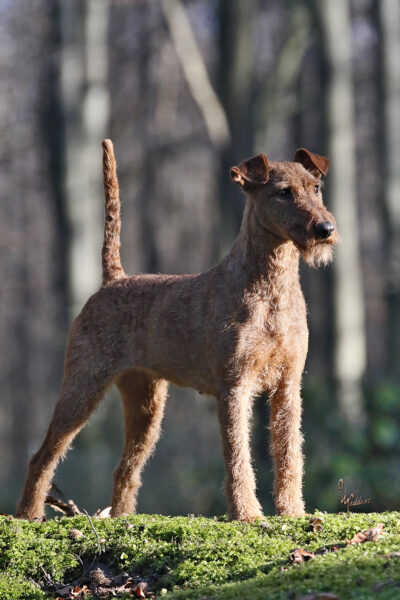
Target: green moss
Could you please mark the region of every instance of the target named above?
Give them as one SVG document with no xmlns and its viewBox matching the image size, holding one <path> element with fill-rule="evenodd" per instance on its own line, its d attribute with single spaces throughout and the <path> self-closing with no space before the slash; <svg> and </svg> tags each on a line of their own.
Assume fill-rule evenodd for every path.
<svg viewBox="0 0 400 600">
<path fill-rule="evenodd" d="M 400 599 L 400 558 L 388 558 L 383 555 L 400 550 L 400 513 L 336 515 L 315 513 L 323 519 L 323 530 L 315 533 L 309 529 L 309 517 L 297 518 L 273 517 L 266 519 L 267 526 L 201 518 L 151 516 L 141 515 L 117 519 L 91 519 L 101 541 L 101 560 L 108 563 L 115 572 L 130 571 L 153 581 L 156 593 L 165 587 L 168 591 L 167 598 L 261 599 L 286 599 L 291 591 L 299 595 L 314 591 L 336 592 L 342 600 L 356 598 L 361 600 L 375 597 L 374 585 L 384 583 L 379 592 L 379 599 Z M 87 518 L 57 519 L 43 523 L 30 523 L 0 516 L 0 596 L 1 600 L 40 599 L 53 597 L 40 588 L 46 573 L 55 583 L 69 583 L 83 572 L 82 563 L 90 563 L 98 552 L 97 539 Z M 337 544 L 338 551 L 321 554 L 309 562 L 297 566 L 287 563 L 288 554 L 295 546 L 313 551 Z M 379 522 L 384 522 L 384 534 L 378 541 L 351 546 L 344 543 L 358 532 L 374 526 Z M 69 534 L 73 527 L 83 532 L 83 537 L 73 540 Z"/>
</svg>

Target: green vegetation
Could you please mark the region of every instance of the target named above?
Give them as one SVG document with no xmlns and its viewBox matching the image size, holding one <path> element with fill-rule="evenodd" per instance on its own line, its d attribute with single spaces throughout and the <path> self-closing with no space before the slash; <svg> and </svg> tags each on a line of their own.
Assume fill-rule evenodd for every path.
<svg viewBox="0 0 400 600">
<path fill-rule="evenodd" d="M 114 574 L 129 572 L 149 582 L 147 595 L 164 596 L 176 600 L 181 598 L 230 600 L 236 598 L 253 600 L 298 598 L 312 591 L 329 591 L 343 600 L 355 598 L 361 600 L 378 597 L 383 600 L 400 598 L 400 513 L 393 512 L 364 514 L 334 515 L 317 512 L 322 521 L 322 531 L 312 531 L 310 517 L 296 518 L 269 517 L 262 523 L 257 522 L 250 524 L 191 517 L 168 517 L 143 515 L 114 519 L 92 519 L 94 531 L 88 517 L 54 519 L 43 523 L 29 523 L 4 516 L 0 517 L 0 599 L 5 600 L 55 598 L 57 594 L 51 591 L 51 583 L 66 584 L 80 577 L 87 566 L 98 560 L 108 565 Z M 358 532 L 378 525 L 384 523 L 383 533 L 377 540 L 351 546 L 346 543 Z M 288 560 L 290 551 L 297 547 L 313 552 L 320 551 L 316 557 L 300 565 L 291 564 Z M 74 527 L 84 534 L 76 539 L 70 535 Z"/>
</svg>

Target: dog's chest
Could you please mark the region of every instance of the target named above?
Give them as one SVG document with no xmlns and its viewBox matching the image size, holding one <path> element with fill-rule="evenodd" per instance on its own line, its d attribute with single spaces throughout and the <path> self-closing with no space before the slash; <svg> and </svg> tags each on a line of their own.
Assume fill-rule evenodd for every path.
<svg viewBox="0 0 400 600">
<path fill-rule="evenodd" d="M 289 357 L 293 352 L 304 353 L 306 349 L 307 330 L 305 304 L 301 292 L 299 297 L 295 289 L 293 298 L 288 297 L 283 299 L 278 297 L 272 298 L 267 302 L 262 298 L 254 300 L 249 304 L 247 318 L 241 329 L 239 336 L 238 352 L 242 359 L 254 372 L 260 380 L 262 387 L 273 386 L 279 377 Z"/>
</svg>

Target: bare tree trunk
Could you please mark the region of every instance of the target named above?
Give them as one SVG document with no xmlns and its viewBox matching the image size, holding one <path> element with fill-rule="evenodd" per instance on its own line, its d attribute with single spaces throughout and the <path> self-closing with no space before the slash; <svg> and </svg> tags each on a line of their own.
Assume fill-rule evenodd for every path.
<svg viewBox="0 0 400 600">
<path fill-rule="evenodd" d="M 101 141 L 107 134 L 109 111 L 109 96 L 107 87 L 108 65 L 108 46 L 109 0 L 88 0 L 83 3 L 78 0 L 70 0 L 62 4 L 63 49 L 62 58 L 62 92 L 67 119 L 66 144 L 66 189 L 67 209 L 71 231 L 69 260 L 71 307 L 71 316 L 75 316 L 89 296 L 94 292 L 100 283 L 101 265 L 100 257 L 102 240 L 103 218 L 103 207 L 101 181 Z"/>
<path fill-rule="evenodd" d="M 253 41 L 256 6 L 255 0 L 219 0 L 219 40 L 220 54 L 219 75 L 220 97 L 226 113 L 231 134 L 231 142 L 221 148 L 220 186 L 221 220 L 223 224 L 219 237 L 222 241 L 219 254 L 224 254 L 230 246 L 237 232 L 242 217 L 244 200 L 241 193 L 234 189 L 229 178 L 229 169 L 235 162 L 248 156 L 253 152 L 254 140 L 254 117 L 252 108 L 254 96 L 254 71 L 255 61 Z"/>
<path fill-rule="evenodd" d="M 0 317 L 1 357 L 2 400 L 1 415 L 5 426 L 0 428 L 0 434 L 5 441 L 0 450 L 2 465 L 0 476 L 0 488 L 2 501 L 14 503 L 24 475 L 28 458 L 43 432 L 43 424 L 47 421 L 50 404 L 49 400 L 59 383 L 56 379 L 61 366 L 60 354 L 59 329 L 63 325 L 64 315 L 59 306 L 65 299 L 63 280 L 65 274 L 61 227 L 62 218 L 55 207 L 61 200 L 57 181 L 62 159 L 59 151 L 60 114 L 54 90 L 58 74 L 59 32 L 56 6 L 48 0 L 32 3 L 25 1 L 2 6 L 2 32 L 0 70 L 2 71 L 0 113 L 1 130 L 13 133 L 4 137 L 0 155 L 0 172 L 2 183 L 0 202 L 4 217 L 0 231 L 3 253 L 0 275 L 0 294 L 3 299 Z"/>
<path fill-rule="evenodd" d="M 400 88 L 400 71 L 399 67 L 400 51 L 400 4 L 391 0 L 382 0 L 378 3 L 379 9 L 383 63 L 382 74 L 382 81 L 384 104 L 384 144 L 382 145 L 384 154 L 384 196 L 387 221 L 388 243 L 389 247 L 387 288 L 389 303 L 388 336 L 389 348 L 389 367 L 391 374 L 395 377 L 399 377 L 400 357 L 400 211 L 400 112 L 399 108 Z"/>
<path fill-rule="evenodd" d="M 273 72 L 266 77 L 257 100 L 257 125 L 255 146 L 256 152 L 262 152 L 268 149 L 279 147 L 282 127 L 282 122 L 286 121 L 296 113 L 300 113 L 304 107 L 299 102 L 299 95 L 292 90 L 296 83 L 304 56 L 313 39 L 311 33 L 311 19 L 308 7 L 304 4 L 295 1 L 291 3 L 290 18 L 288 25 L 288 33 L 277 60 Z"/>
<path fill-rule="evenodd" d="M 45 61 L 41 81 L 41 96 L 42 100 L 39 113 L 41 130 L 44 145 L 47 150 L 47 175 L 49 179 L 51 190 L 50 206 L 53 211 L 56 229 L 55 236 L 55 250 L 53 260 L 54 266 L 53 270 L 54 288 L 58 298 L 59 323 L 59 339 L 63 337 L 68 327 L 69 288 L 68 283 L 68 239 L 69 235 L 64 192 L 65 168 L 65 123 L 61 95 L 60 77 L 61 21 L 61 8 L 62 0 L 46 0 L 46 7 L 51 25 L 49 29 L 49 51 L 52 57 Z M 60 344 L 62 353 L 64 344 Z M 60 366 L 63 362 L 61 355 Z"/>
<path fill-rule="evenodd" d="M 328 133 L 328 153 L 331 160 L 332 167 L 329 177 L 329 197 L 332 210 L 335 215 L 342 242 L 336 254 L 334 265 L 334 304 L 335 308 L 334 371 L 337 387 L 338 399 L 344 416 L 349 424 L 356 427 L 361 427 L 365 420 L 362 397 L 362 379 L 366 364 L 366 338 L 364 320 L 364 303 L 361 264 L 359 253 L 359 225 L 357 210 L 353 99 L 351 59 L 351 39 L 349 5 L 348 0 L 319 0 L 316 4 L 321 24 L 328 78 L 326 106 Z"/>
</svg>

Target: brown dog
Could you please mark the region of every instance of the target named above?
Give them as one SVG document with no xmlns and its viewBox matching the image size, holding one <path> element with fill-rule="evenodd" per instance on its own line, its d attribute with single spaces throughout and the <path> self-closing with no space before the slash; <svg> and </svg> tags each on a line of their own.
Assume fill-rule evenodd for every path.
<svg viewBox="0 0 400 600">
<path fill-rule="evenodd" d="M 302 484 L 303 459 L 302 452 L 300 383 L 307 351 L 308 335 L 305 303 L 300 286 L 298 270 L 300 254 L 312 267 L 329 262 L 337 237 L 334 218 L 322 204 L 320 177 L 328 172 L 329 160 L 303 149 L 297 150 L 294 162 L 270 162 L 264 154 L 256 156 L 231 169 L 231 177 L 245 192 L 247 200 L 241 229 L 232 249 L 220 263 L 205 273 L 194 275 L 142 275 L 126 277 L 120 261 L 120 204 L 115 162 L 111 140 L 103 141 L 106 215 L 103 255 L 103 286 L 89 300 L 73 324 L 68 343 L 61 392 L 44 442 L 31 461 L 23 495 L 18 510 L 18 517 L 31 519 L 43 517 L 45 499 L 56 465 L 99 402 L 107 388 L 114 382 L 120 391 L 125 413 L 125 444 L 121 460 L 116 470 L 112 504 L 112 516 L 134 513 L 141 471 L 158 438 L 169 381 L 215 396 L 217 400 L 226 469 L 226 492 L 230 518 L 248 521 L 263 515 L 255 493 L 256 486 L 249 450 L 249 420 L 253 397 L 263 391 L 268 391 L 271 410 L 271 446 L 275 467 L 275 501 L 278 514 L 303 515 Z"/>
</svg>

